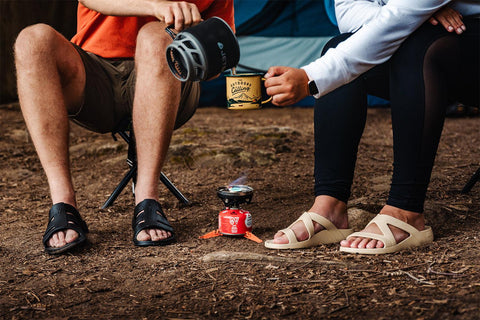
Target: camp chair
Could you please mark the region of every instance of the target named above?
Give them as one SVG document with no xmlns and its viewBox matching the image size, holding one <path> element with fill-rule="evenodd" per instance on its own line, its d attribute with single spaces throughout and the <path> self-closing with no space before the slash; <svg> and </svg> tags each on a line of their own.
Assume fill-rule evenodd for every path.
<svg viewBox="0 0 480 320">
<path fill-rule="evenodd" d="M 129 167 L 129 170 L 108 198 L 102 207 L 104 209 L 112 205 L 113 203 L 129 182 L 131 180 L 133 180 L 133 193 L 136 179 L 137 167 L 136 149 L 135 142 L 131 120 L 129 119 L 122 122 L 118 130 L 112 132 L 112 136 L 115 141 L 117 141 L 117 134 L 128 144 L 127 163 Z M 176 188 L 163 172 L 161 172 L 160 181 L 174 194 L 176 198 L 184 204 L 189 206 L 190 201 Z"/>
<path fill-rule="evenodd" d="M 472 189 L 476 182 L 478 182 L 480 179 L 480 167 L 479 167 L 462 189 L 461 193 L 465 194 L 469 192 Z"/>
</svg>

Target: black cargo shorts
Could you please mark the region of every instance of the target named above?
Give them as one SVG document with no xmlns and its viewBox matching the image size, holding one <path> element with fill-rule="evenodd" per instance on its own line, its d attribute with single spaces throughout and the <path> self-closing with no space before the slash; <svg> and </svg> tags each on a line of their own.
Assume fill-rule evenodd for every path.
<svg viewBox="0 0 480 320">
<path fill-rule="evenodd" d="M 134 59 L 106 59 L 85 51 L 73 43 L 80 55 L 84 64 L 86 73 L 86 81 L 83 104 L 75 114 L 69 114 L 69 118 L 74 122 L 92 131 L 103 133 L 111 132 L 117 130 L 119 125 L 127 119 L 131 117 L 134 95 L 135 81 Z M 194 114 L 199 101 L 200 91 L 200 84 L 197 82 L 182 82 L 181 99 L 176 119 L 175 128 L 179 127 L 188 121 Z"/>
</svg>

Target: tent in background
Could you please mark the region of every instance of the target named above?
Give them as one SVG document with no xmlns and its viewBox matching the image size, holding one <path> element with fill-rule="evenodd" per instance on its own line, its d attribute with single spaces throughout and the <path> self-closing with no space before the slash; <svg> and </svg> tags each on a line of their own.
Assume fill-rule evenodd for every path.
<svg viewBox="0 0 480 320">
<path fill-rule="evenodd" d="M 339 33 L 336 22 L 334 10 L 334 0 L 234 0 L 236 32 L 240 47 L 240 61 L 236 72 L 258 72 L 265 73 L 270 66 L 279 65 L 294 67 L 301 67 L 320 57 L 323 47 L 328 40 Z M 225 79 L 224 75 L 231 72 L 228 71 L 213 81 L 201 82 L 202 92 L 200 99 L 200 106 L 226 106 Z M 294 105 L 299 106 L 314 106 L 314 97 L 308 97 Z M 369 105 L 385 104 L 385 101 L 378 98 L 369 97 Z"/>
</svg>

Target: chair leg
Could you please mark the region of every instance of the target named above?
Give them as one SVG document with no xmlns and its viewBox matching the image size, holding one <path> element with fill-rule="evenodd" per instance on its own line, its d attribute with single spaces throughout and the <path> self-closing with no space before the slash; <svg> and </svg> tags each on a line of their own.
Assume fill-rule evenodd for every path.
<svg viewBox="0 0 480 320">
<path fill-rule="evenodd" d="M 163 172 L 161 172 L 160 181 L 174 194 L 176 198 L 184 204 L 186 205 L 190 205 L 191 203 L 173 184 L 166 176 Z"/>
<path fill-rule="evenodd" d="M 137 168 L 135 142 L 133 132 L 130 128 L 130 130 L 121 130 L 116 132 L 112 134 L 115 141 L 116 139 L 115 134 L 119 134 L 128 145 L 128 151 L 127 164 L 129 165 L 130 169 L 109 197 L 102 207 L 104 209 L 112 205 L 113 203 L 123 190 L 130 180 L 133 179 L 134 183 L 136 179 Z M 186 205 L 190 205 L 191 203 L 176 187 L 166 176 L 163 172 L 161 172 L 160 181 L 167 187 L 170 192 L 174 194 L 177 199 Z"/>
<path fill-rule="evenodd" d="M 137 168 L 135 163 L 127 173 L 111 194 L 102 207 L 104 209 L 112 205 L 117 198 L 129 182 L 136 174 Z M 190 205 L 191 203 L 178 189 L 166 176 L 162 171 L 161 173 L 160 180 L 177 199 L 186 205 Z"/>
<path fill-rule="evenodd" d="M 469 192 L 472 189 L 476 182 L 478 182 L 480 179 L 480 169 L 479 167 L 475 173 L 474 173 L 470 179 L 465 185 L 462 190 L 461 193 L 465 194 Z"/>
<path fill-rule="evenodd" d="M 137 167 L 136 169 L 136 165 L 133 165 L 121 181 L 114 190 L 101 208 L 104 209 L 112 205 L 113 203 L 117 198 L 126 186 L 131 179 L 133 178 L 136 173 Z"/>
</svg>

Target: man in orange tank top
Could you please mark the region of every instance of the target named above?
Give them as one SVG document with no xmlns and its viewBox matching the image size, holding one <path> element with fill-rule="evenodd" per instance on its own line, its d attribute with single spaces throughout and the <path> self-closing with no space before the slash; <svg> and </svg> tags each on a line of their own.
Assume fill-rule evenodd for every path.
<svg viewBox="0 0 480 320">
<path fill-rule="evenodd" d="M 157 0 L 80 0 L 78 7 L 77 34 L 69 41 L 51 27 L 44 24 L 29 26 L 20 32 L 14 47 L 19 100 L 27 126 L 47 177 L 53 205 L 49 213 L 49 221 L 43 240 L 45 250 L 51 254 L 66 252 L 85 242 L 88 228 L 78 212 L 69 161 L 69 119 L 91 130 L 102 133 L 114 131 L 124 119 L 132 117 L 136 139 L 138 168 L 135 195 L 136 206 L 133 219 L 134 243 L 139 246 L 165 245 L 175 241 L 175 235 L 158 202 L 159 195 L 158 182 L 173 130 L 188 121 L 195 111 L 199 96 L 199 82 L 180 83 L 170 72 L 165 57 L 166 47 L 173 41 L 165 31 L 166 26 L 173 25 L 178 32 L 213 16 L 222 17 L 234 30 L 233 9 L 233 0 L 199 0 L 179 1 Z"/>
</svg>

